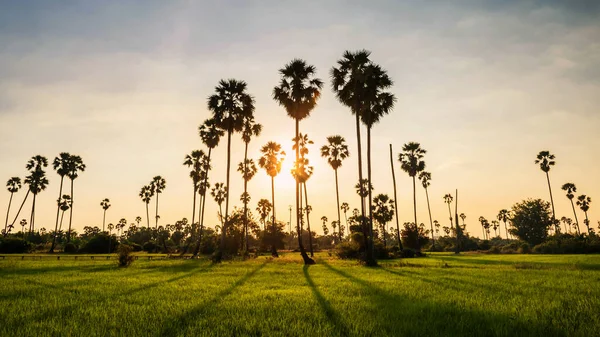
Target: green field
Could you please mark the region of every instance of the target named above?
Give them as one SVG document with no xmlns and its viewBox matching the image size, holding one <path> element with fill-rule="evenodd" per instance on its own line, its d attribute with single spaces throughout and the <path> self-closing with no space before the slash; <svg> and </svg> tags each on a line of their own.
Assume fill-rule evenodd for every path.
<svg viewBox="0 0 600 337">
<path fill-rule="evenodd" d="M 342 261 L 319 254 L 317 265 L 305 267 L 295 253 L 278 259 L 263 257 L 247 261 L 236 261 L 213 265 L 207 260 L 137 260 L 128 268 L 118 268 L 115 261 L 70 259 L 21 260 L 20 256 L 0 260 L 0 336 L 113 336 L 339 336 L 447 336 L 598 336 L 600 332 L 600 256 L 496 255 L 434 255 L 426 258 L 383 261 L 378 268 L 367 268 L 350 261 Z"/>
</svg>

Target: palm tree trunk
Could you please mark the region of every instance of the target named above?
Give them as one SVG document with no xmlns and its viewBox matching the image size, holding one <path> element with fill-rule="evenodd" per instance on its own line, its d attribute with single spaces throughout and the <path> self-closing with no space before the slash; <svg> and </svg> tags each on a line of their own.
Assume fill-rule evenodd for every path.
<svg viewBox="0 0 600 337">
<path fill-rule="evenodd" d="M 220 250 L 216 257 L 216 261 L 219 263 L 225 250 L 225 244 L 227 224 L 228 220 L 229 200 L 230 194 L 229 196 L 230 173 L 231 149 L 231 132 L 228 132 L 227 149 L 226 179 L 226 183 L 225 190 L 226 188 L 225 205 L 225 215 L 222 227 Z"/>
<path fill-rule="evenodd" d="M 509 239 L 508 234 L 506 221 L 504 221 L 505 229 L 506 237 L 507 241 Z"/>
<path fill-rule="evenodd" d="M 74 203 L 73 190 L 74 190 L 73 186 L 74 182 L 73 179 L 70 179 L 70 184 L 71 202 L 71 206 L 69 210 L 70 213 L 69 218 L 69 227 L 67 235 L 67 243 L 69 243 L 71 238 L 71 233 L 72 219 L 73 211 L 72 213 Z"/>
<path fill-rule="evenodd" d="M 9 213 L 10 211 L 12 200 L 14 192 L 11 192 L 11 193 L 8 206 L 6 218 L 5 223 L 4 236 L 6 237 L 8 234 L 7 230 L 8 226 Z"/>
<path fill-rule="evenodd" d="M 246 253 L 248 250 L 248 231 L 247 210 L 247 205 L 246 198 L 244 198 L 244 217 L 243 219 L 244 223 L 245 245 Z M 247 184 L 248 182 L 246 178 L 247 168 L 247 158 L 248 146 L 248 142 L 245 142 L 244 159 L 244 171 L 243 175 L 244 183 L 244 196 L 246 196 L 247 190 Z"/>
<path fill-rule="evenodd" d="M 208 184 L 207 186 L 209 170 L 207 169 L 205 176 L 204 185 L 204 194 L 202 195 L 201 204 L 201 209 L 200 222 L 200 234 L 198 240 L 198 248 L 199 246 L 200 248 L 203 229 L 204 213 L 205 208 L 206 194 L 208 191 Z M 210 163 L 211 155 L 212 148 L 209 148 L 208 153 L 207 159 L 208 163 Z"/>
<path fill-rule="evenodd" d="M 24 199 L 18 210 L 17 214 L 16 214 L 14 219 L 11 225 L 12 226 L 14 226 L 15 223 L 26 201 L 30 192 L 29 188 Z"/>
<path fill-rule="evenodd" d="M 362 162 L 361 140 L 360 127 L 360 116 L 359 109 L 355 109 L 356 133 L 357 133 L 358 161 L 359 185 L 363 182 Z M 365 219 L 365 210 L 364 197 L 361 195 L 359 195 L 361 199 L 361 226 L 363 233 L 364 239 L 365 249 L 368 255 L 369 249 L 369 242 L 364 219 Z"/>
<path fill-rule="evenodd" d="M 32 208 L 30 220 L 30 224 L 29 235 L 31 236 L 33 232 L 34 228 L 35 214 L 35 210 L 36 198 L 37 194 L 34 193 L 33 196 Z"/>
<path fill-rule="evenodd" d="M 459 225 L 458 214 L 458 191 L 456 188 L 455 197 L 455 213 L 454 217 L 456 229 L 456 237 L 455 254 L 459 254 L 460 252 L 460 242 L 461 230 Z"/>
<path fill-rule="evenodd" d="M 161 194 L 157 192 L 156 195 L 156 202 L 155 219 L 155 229 L 159 228 L 158 227 L 158 214 L 159 198 L 159 194 Z"/>
<path fill-rule="evenodd" d="M 302 231 L 300 225 L 300 183 L 298 179 L 298 174 L 295 174 L 295 178 L 296 184 L 295 188 L 296 206 L 296 214 L 298 238 L 300 253 L 303 259 L 304 264 L 306 265 L 315 264 L 314 260 L 310 258 L 307 254 L 303 244 L 302 235 Z M 298 143 L 299 131 L 299 121 L 297 118 L 295 121 L 295 137 Z M 295 163 L 298 164 L 299 162 L 299 146 L 296 146 L 295 155 Z"/>
<path fill-rule="evenodd" d="M 580 229 L 577 216 L 573 201 L 574 200 L 570 199 L 572 206 L 573 211 L 575 219 L 575 223 L 577 224 L 577 230 L 579 235 L 581 235 Z"/>
<path fill-rule="evenodd" d="M 192 220 L 191 224 L 194 225 L 195 221 L 195 217 L 196 199 L 196 195 L 198 191 L 197 185 L 194 186 L 193 197 L 193 203 Z M 193 256 L 197 256 L 199 249 L 199 242 L 198 242 L 195 249 L 194 248 L 194 252 Z M 200 203 L 201 205 L 202 199 L 202 197 L 201 196 Z"/>
<path fill-rule="evenodd" d="M 583 212 L 585 213 L 585 219 L 586 217 L 585 223 L 587 228 L 588 234 L 589 235 L 591 234 L 589 225 L 589 221 L 587 213 L 587 211 Z"/>
<path fill-rule="evenodd" d="M 550 173 L 546 172 L 547 179 L 549 190 L 551 202 L 552 208 L 552 214 L 553 224 L 556 232 L 556 224 L 555 209 L 554 205 L 553 198 L 550 181 L 549 178 L 549 174 Z"/>
<path fill-rule="evenodd" d="M 272 237 L 273 241 L 271 251 L 273 257 L 278 257 L 278 253 L 277 253 L 275 241 L 276 233 L 276 219 L 275 206 L 274 185 L 274 178 L 275 177 L 271 176 L 271 181 L 272 189 L 271 187 L 272 201 L 272 214 L 273 212 L 272 221 Z"/>
<path fill-rule="evenodd" d="M 105 220 L 106 210 L 104 210 L 103 213 L 103 228 L 102 230 L 104 233 L 105 229 Z"/>
<path fill-rule="evenodd" d="M 338 176 L 337 167 L 334 171 L 335 173 L 336 193 L 337 210 L 338 226 L 342 227 L 341 226 L 341 217 L 340 210 L 339 193 Z M 338 231 L 340 241 L 341 243 L 342 239 L 341 231 Z"/>
<path fill-rule="evenodd" d="M 483 240 L 484 239 L 485 240 L 486 239 L 485 228 L 482 223 Z"/>
<path fill-rule="evenodd" d="M 307 211 L 306 210 L 307 222 L 307 227 L 309 235 L 309 245 L 311 257 L 314 257 L 314 254 L 312 240 L 312 234 L 310 224 L 310 215 L 308 199 L 307 195 L 307 191 L 306 182 L 303 183 L 304 189 L 304 194 L 306 207 Z"/>
<path fill-rule="evenodd" d="M 451 226 L 449 227 L 453 227 L 454 226 L 452 216 L 450 202 L 446 203 L 448 204 L 449 215 L 449 219 L 451 222 Z"/>
<path fill-rule="evenodd" d="M 149 202 L 146 202 L 147 219 L 147 227 L 149 231 Z"/>
<path fill-rule="evenodd" d="M 397 236 L 398 246 L 401 251 L 403 250 L 400 233 L 399 225 L 398 212 L 399 212 L 397 204 L 396 180 L 395 177 L 393 161 L 393 155 L 392 144 L 389 144 L 390 150 L 390 159 L 392 176 L 394 193 L 394 198 L 395 216 L 396 222 Z"/>
<path fill-rule="evenodd" d="M 58 230 L 60 231 L 62 229 L 62 225 L 65 211 L 62 211 L 59 224 Z"/>
<path fill-rule="evenodd" d="M 370 265 L 376 265 L 374 250 L 373 224 L 372 201 L 372 192 L 371 188 L 372 184 L 371 167 L 371 128 L 367 126 L 367 167 L 368 183 L 367 187 L 368 195 L 369 224 L 369 249 L 367 257 L 368 261 L 366 262 Z"/>
<path fill-rule="evenodd" d="M 414 216 L 414 220 L 415 226 L 417 229 L 417 238 L 416 243 L 417 247 L 417 251 L 420 251 L 419 235 L 418 228 L 417 216 L 416 199 L 416 178 L 417 177 L 413 176 L 413 200 Z"/>
<path fill-rule="evenodd" d="M 430 204 L 428 193 L 428 189 L 425 187 L 426 196 L 428 209 L 429 217 L 430 221 L 430 225 L 432 234 L 432 247 L 435 247 L 434 231 L 433 228 L 432 217 L 431 213 Z"/>
</svg>

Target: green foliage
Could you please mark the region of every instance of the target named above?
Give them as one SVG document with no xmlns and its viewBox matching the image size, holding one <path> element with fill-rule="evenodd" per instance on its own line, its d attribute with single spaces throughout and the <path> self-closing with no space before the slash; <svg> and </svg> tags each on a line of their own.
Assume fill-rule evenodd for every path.
<svg viewBox="0 0 600 337">
<path fill-rule="evenodd" d="M 345 259 L 359 259 L 361 255 L 362 250 L 360 244 L 354 240 L 346 241 L 342 242 L 335 247 L 335 253 L 338 258 Z"/>
<path fill-rule="evenodd" d="M 533 253 L 546 254 L 585 254 L 600 253 L 600 237 L 593 235 L 589 237 L 577 236 L 573 236 L 566 234 L 562 234 L 560 235 L 555 235 L 548 238 L 545 242 L 535 246 L 532 249 Z"/>
<path fill-rule="evenodd" d="M 108 252 L 109 246 L 109 240 L 111 240 L 110 243 L 111 252 L 114 252 L 117 248 L 119 244 L 118 241 L 114 235 L 110 236 L 105 232 L 97 235 L 93 237 L 82 246 L 79 252 L 81 253 L 96 254 L 104 254 Z"/>
<path fill-rule="evenodd" d="M 0 237 L 0 253 L 5 253 L 9 254 L 18 253 L 18 254 L 30 252 L 34 246 L 29 242 L 20 238 L 13 237 L 9 237 L 3 238 Z"/>
<path fill-rule="evenodd" d="M 63 249 L 63 252 L 66 253 L 77 253 L 78 249 L 78 248 L 74 243 L 70 242 L 71 243 L 66 243 Z"/>
<path fill-rule="evenodd" d="M 143 244 L 143 250 L 148 253 L 153 253 L 157 252 L 160 248 L 156 243 L 152 241 L 149 241 Z"/>
<path fill-rule="evenodd" d="M 402 243 L 404 247 L 411 248 L 418 251 L 422 247 L 426 245 L 429 242 L 428 231 L 421 227 L 417 227 L 414 223 L 404 223 L 404 227 L 401 231 Z"/>
<path fill-rule="evenodd" d="M 127 267 L 134 261 L 134 257 L 132 254 L 133 250 L 131 246 L 123 244 L 121 244 L 118 249 L 118 265 L 121 267 Z"/>
<path fill-rule="evenodd" d="M 552 225 L 552 214 L 550 208 L 550 204 L 540 199 L 528 199 L 516 204 L 512 208 L 512 217 L 511 219 L 512 227 L 510 231 L 515 236 L 531 245 L 536 245 L 543 242 L 548 235 L 548 230 Z"/>
</svg>

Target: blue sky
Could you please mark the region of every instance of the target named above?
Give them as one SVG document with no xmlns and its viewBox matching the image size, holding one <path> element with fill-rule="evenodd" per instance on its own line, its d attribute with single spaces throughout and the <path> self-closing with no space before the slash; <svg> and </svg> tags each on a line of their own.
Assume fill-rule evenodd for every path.
<svg viewBox="0 0 600 337">
<path fill-rule="evenodd" d="M 428 150 L 427 161 L 433 176 L 431 192 L 434 219 L 446 220 L 442 196 L 458 187 L 469 230 L 478 236 L 478 216 L 494 217 L 498 210 L 529 196 L 548 199 L 544 176 L 533 163 L 536 152 L 547 149 L 556 154 L 558 163 L 551 173 L 558 215 L 572 216 L 568 202 L 558 188 L 569 180 L 594 199 L 600 185 L 597 169 L 600 162 L 598 129 L 600 125 L 600 3 L 593 1 L 463 1 L 453 5 L 446 1 L 300 1 L 230 1 L 208 2 L 180 1 L 2 1 L 0 28 L 0 177 L 25 176 L 24 164 L 31 155 L 42 154 L 52 158 L 63 150 L 82 155 L 89 168 L 76 183 L 78 202 L 74 217 L 77 228 L 101 223 L 100 200 L 108 196 L 113 202 L 108 221 L 142 215 L 145 207 L 137 196 L 140 187 L 159 173 L 167 179 L 161 220 L 168 224 L 191 213 L 191 184 L 181 163 L 185 154 L 201 146 L 195 129 L 209 115 L 205 102 L 220 78 L 245 79 L 257 103 L 257 120 L 265 125 L 263 135 L 250 144 L 250 154 L 256 158 L 261 145 L 272 139 L 289 146 L 294 124 L 270 97 L 271 90 L 278 80 L 277 69 L 297 56 L 315 65 L 326 86 L 318 107 L 302 127 L 315 142 L 313 150 L 316 173 L 307 186 L 314 199 L 315 220 L 324 215 L 334 219 L 333 172 L 316 155 L 326 136 L 337 133 L 346 137 L 353 155 L 357 154 L 353 118 L 335 99 L 329 87 L 328 72 L 345 50 L 369 49 L 373 60 L 386 68 L 396 83 L 392 89 L 399 99 L 395 110 L 374 128 L 375 192 L 392 194 L 387 144 L 393 143 L 396 153 L 407 141 L 418 141 Z M 40 197 L 37 224 L 48 228 L 52 225 L 58 178 L 50 171 L 51 185 Z M 355 155 L 341 169 L 343 198 L 356 208 L 358 201 L 352 187 L 357 179 Z M 411 184 L 407 176 L 399 172 L 400 221 L 411 220 Z M 269 195 L 266 175 L 261 172 L 249 185 L 253 203 Z M 286 209 L 293 195 L 289 177 L 282 177 L 277 199 Z M 218 148 L 213 181 L 223 181 L 225 147 Z M 236 206 L 241 189 L 241 177 L 234 171 L 231 186 Z M 419 221 L 427 222 L 423 190 L 419 191 Z M 234 163 L 241 161 L 241 140 L 234 142 Z M 216 206 L 211 204 L 206 209 L 215 221 Z M 0 206 L 8 203 L 8 193 L 0 194 Z M 596 212 L 592 203 L 591 213 L 594 224 Z"/>
</svg>

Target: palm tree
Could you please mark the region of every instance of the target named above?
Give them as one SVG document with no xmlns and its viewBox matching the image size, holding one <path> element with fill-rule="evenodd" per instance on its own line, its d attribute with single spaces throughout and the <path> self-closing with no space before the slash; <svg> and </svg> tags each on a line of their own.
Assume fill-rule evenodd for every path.
<svg viewBox="0 0 600 337">
<path fill-rule="evenodd" d="M 64 178 L 69 172 L 69 166 L 71 162 L 71 157 L 72 157 L 69 153 L 61 152 L 53 161 L 53 168 L 57 173 L 60 177 L 60 185 L 58 199 L 60 200 L 62 194 Z M 57 210 L 55 226 L 55 234 L 56 236 L 56 231 L 58 227 L 59 216 L 61 209 L 60 201 L 57 206 Z M 52 245 L 49 252 L 52 253 L 54 249 L 54 245 Z"/>
<path fill-rule="evenodd" d="M 506 239 L 508 239 L 507 222 L 509 220 L 510 216 L 510 212 L 506 209 L 501 209 L 503 210 L 500 210 L 497 216 L 498 221 L 504 222 L 505 228 Z"/>
<path fill-rule="evenodd" d="M 25 234 L 24 229 L 27 224 L 27 220 L 26 219 L 22 219 L 20 222 L 20 224 L 22 228 L 21 232 L 24 239 Z"/>
<path fill-rule="evenodd" d="M 193 204 L 192 219 L 192 223 L 195 223 L 195 215 L 196 199 L 196 195 L 198 191 L 200 181 L 202 177 L 201 175 L 202 167 L 202 158 L 205 156 L 203 150 L 193 150 L 191 153 L 185 156 L 183 165 L 188 167 L 192 167 L 191 171 L 189 172 L 189 176 L 192 180 L 193 184 Z"/>
<path fill-rule="evenodd" d="M 395 215 L 396 225 L 396 231 L 398 246 L 400 251 L 404 250 L 403 249 L 400 232 L 399 219 L 398 215 L 397 196 L 397 192 L 395 175 L 392 144 L 389 144 L 390 163 L 391 169 L 393 186 L 394 196 L 394 206 L 397 211 Z"/>
<path fill-rule="evenodd" d="M 263 231 L 265 231 L 265 226 L 266 220 L 268 216 L 272 209 L 272 204 L 266 199 L 260 199 L 258 202 L 257 207 L 256 209 L 260 216 L 261 222 L 263 225 Z"/>
<path fill-rule="evenodd" d="M 26 169 L 30 171 L 30 175 L 25 178 L 24 183 L 28 185 L 28 189 L 26 194 L 19 208 L 15 217 L 10 226 L 14 228 L 14 225 L 29 195 L 32 191 L 32 187 L 35 191 L 41 184 L 45 190 L 48 181 L 45 176 L 45 172 L 43 168 L 47 167 L 48 163 L 47 158 L 40 155 L 36 155 L 29 160 L 26 165 Z"/>
<path fill-rule="evenodd" d="M 337 209 L 338 223 L 341 223 L 340 208 L 339 190 L 338 179 L 338 168 L 342 166 L 342 161 L 349 156 L 349 152 L 348 147 L 343 137 L 339 135 L 335 135 L 327 137 L 327 145 L 323 145 L 321 148 L 321 156 L 327 159 L 329 165 L 333 168 L 335 176 Z M 339 232 L 341 242 L 341 232 Z"/>
<path fill-rule="evenodd" d="M 463 213 L 462 213 L 458 216 L 462 219 L 463 223 L 463 227 L 466 227 L 465 223 L 466 215 Z"/>
<path fill-rule="evenodd" d="M 102 207 L 103 211 L 103 228 L 102 230 L 104 233 L 105 229 L 105 221 L 106 211 L 111 207 L 110 200 L 107 198 L 106 198 L 101 201 L 100 206 Z"/>
<path fill-rule="evenodd" d="M 591 197 L 584 195 L 579 195 L 576 203 L 584 213 L 586 218 L 585 220 L 585 224 L 588 230 L 588 235 L 591 234 L 590 228 L 589 225 L 589 221 L 587 213 L 589 209 L 591 201 Z"/>
<path fill-rule="evenodd" d="M 491 223 L 494 230 L 495 236 L 495 237 L 499 236 L 497 235 L 498 223 L 499 225 L 498 221 L 494 220 L 493 219 Z"/>
<path fill-rule="evenodd" d="M 159 216 L 158 212 L 159 206 L 159 194 L 163 192 L 166 187 L 166 181 L 163 177 L 159 176 L 155 176 L 152 181 L 151 185 L 156 194 L 156 206 L 155 221 L 156 221 L 155 225 L 155 229 L 158 229 L 158 224 Z"/>
<path fill-rule="evenodd" d="M 279 70 L 281 77 L 280 84 L 273 89 L 273 97 L 280 105 L 284 107 L 289 117 L 295 119 L 295 139 L 299 139 L 299 122 L 309 116 L 311 112 L 315 107 L 320 96 L 323 83 L 320 79 L 315 77 L 316 67 L 307 64 L 304 60 L 294 59 Z M 298 241 L 301 255 L 305 264 L 314 264 L 314 260 L 308 257 L 302 241 L 302 235 L 300 235 L 300 217 L 297 216 Z M 300 189 L 299 174 L 296 174 L 296 189 L 295 193 L 296 205 L 296 214 L 300 215 Z M 296 147 L 295 156 L 295 163 L 299 163 L 300 158 L 299 147 Z"/>
<path fill-rule="evenodd" d="M 451 223 L 451 226 L 453 222 L 451 210 L 451 204 L 453 200 L 453 198 L 451 194 L 445 194 L 443 198 L 445 203 L 448 205 L 449 214 L 449 218 Z"/>
<path fill-rule="evenodd" d="M 555 156 L 548 151 L 540 151 L 536 157 L 535 164 L 539 164 L 542 171 L 545 172 L 547 179 L 550 196 L 552 208 L 552 216 L 553 224 L 556 230 L 557 225 L 554 205 L 553 198 L 550 181 L 549 176 L 550 167 L 555 165 Z"/>
<path fill-rule="evenodd" d="M 229 199 L 230 174 L 231 158 L 231 137 L 234 132 L 238 132 L 243 131 L 244 121 L 253 116 L 254 108 L 254 98 L 246 92 L 247 86 L 246 82 L 230 79 L 228 80 L 221 80 L 215 88 L 215 93 L 208 98 L 208 109 L 212 112 L 214 121 L 217 127 L 227 132 L 227 153 L 226 178 L 225 217 L 222 230 L 220 248 L 215 256 L 216 261 L 219 263 L 225 250 L 225 241 L 228 223 Z"/>
<path fill-rule="evenodd" d="M 220 129 L 214 119 L 207 119 L 199 128 L 199 135 L 202 141 L 208 147 L 208 155 L 204 161 L 203 173 L 204 181 L 201 185 L 199 190 L 201 193 L 201 203 L 200 212 L 201 210 L 200 219 L 200 231 L 202 234 L 204 219 L 206 196 L 206 191 L 208 191 L 210 187 L 208 181 L 208 177 L 211 166 L 210 168 L 212 150 L 217 147 L 221 139 L 224 135 L 224 131 Z M 200 234 L 199 239 L 202 238 Z"/>
<path fill-rule="evenodd" d="M 389 196 L 385 194 L 379 194 L 374 198 L 372 207 L 374 215 L 374 219 L 379 223 L 383 230 L 383 239 L 384 247 L 387 247 L 387 240 L 386 236 L 387 232 L 387 223 L 393 219 L 394 215 L 394 200 L 391 200 Z"/>
<path fill-rule="evenodd" d="M 81 157 L 77 155 L 71 155 L 68 165 L 68 171 L 67 175 L 70 180 L 70 186 L 71 206 L 69 212 L 70 212 L 69 217 L 69 229 L 67 235 L 67 243 L 70 242 L 71 236 L 71 232 L 73 213 L 73 207 L 74 199 L 73 195 L 74 187 L 74 180 L 79 177 L 79 172 L 84 172 L 86 167 L 86 166 L 83 162 Z"/>
<path fill-rule="evenodd" d="M 60 232 L 62 228 L 62 224 L 65 212 L 70 209 L 71 205 L 71 199 L 70 195 L 64 195 L 59 199 L 57 201 L 58 205 L 61 212 L 60 220 L 58 230 Z"/>
<path fill-rule="evenodd" d="M 314 250 L 312 242 L 312 233 L 310 223 L 310 210 L 313 208 L 308 204 L 307 183 L 308 179 L 312 176 L 314 168 L 309 165 L 309 159 L 306 158 L 309 152 L 308 147 L 309 144 L 313 144 L 313 141 L 309 139 L 307 135 L 300 133 L 298 137 L 293 139 L 294 144 L 293 146 L 293 150 L 299 148 L 300 158 L 294 165 L 294 167 L 291 173 L 304 189 L 304 195 L 306 207 L 307 223 L 307 227 L 309 235 L 309 245 L 311 258 L 314 257 Z M 302 209 L 302 190 L 300 190 L 300 209 Z"/>
<path fill-rule="evenodd" d="M 4 235 L 5 237 L 8 233 L 8 224 L 9 214 L 14 193 L 18 192 L 21 187 L 22 187 L 21 180 L 19 177 L 12 177 L 7 181 L 6 186 L 9 193 L 10 191 L 10 196 L 5 223 Z"/>
<path fill-rule="evenodd" d="M 577 189 L 575 185 L 576 184 L 571 183 L 566 183 L 562 186 L 562 190 L 563 190 L 567 192 L 566 197 L 570 200 L 575 219 L 575 223 L 577 227 L 578 234 L 581 234 L 579 227 L 579 225 L 577 215 L 575 210 L 575 206 L 573 200 L 575 195 L 573 194 L 577 192 Z"/>
<path fill-rule="evenodd" d="M 424 171 L 426 165 L 423 160 L 426 150 L 422 149 L 419 143 L 414 142 L 410 142 L 403 145 L 402 151 L 399 155 L 399 160 L 401 163 L 401 169 L 407 173 L 413 180 L 413 195 L 414 217 L 414 221 L 415 225 L 417 224 L 416 189 L 416 177 L 418 173 Z M 420 249 L 418 246 L 418 239 L 417 242 L 417 248 Z"/>
<path fill-rule="evenodd" d="M 138 228 L 139 226 L 140 222 L 141 224 L 142 218 L 141 216 L 136 216 L 135 221 L 137 225 Z"/>
<path fill-rule="evenodd" d="M 343 202 L 340 208 L 343 212 L 345 216 L 346 227 L 348 224 L 347 213 L 350 208 L 348 203 L 347 202 Z M 340 223 L 337 224 L 341 224 L 341 221 Z"/>
<path fill-rule="evenodd" d="M 321 220 L 323 224 L 324 235 L 327 236 L 329 231 L 327 227 L 328 218 L 325 216 L 323 216 L 322 215 Z M 335 232 L 331 233 L 333 234 L 335 238 Z"/>
<path fill-rule="evenodd" d="M 276 221 L 274 185 L 274 178 L 278 175 L 281 170 L 282 163 L 285 157 L 285 152 L 281 150 L 281 145 L 275 142 L 270 141 L 261 148 L 262 157 L 258 160 L 259 167 L 265 170 L 267 174 L 271 177 L 271 189 L 272 199 L 271 203 L 272 211 L 272 226 L 273 234 L 276 234 Z M 274 242 L 270 250 L 273 256 L 278 256 Z M 264 209 L 266 210 L 266 205 L 263 205 Z"/>
<path fill-rule="evenodd" d="M 430 172 L 423 171 L 421 172 L 420 172 L 418 177 L 421 182 L 424 189 L 425 189 L 427 202 L 431 230 L 432 236 L 432 247 L 435 247 L 434 231 L 433 226 L 430 204 L 428 193 L 428 187 L 430 186 L 431 174 Z"/>
<path fill-rule="evenodd" d="M 246 252 L 248 249 L 248 231 L 247 210 L 247 206 L 249 202 L 249 196 L 247 190 L 248 181 L 252 179 L 257 170 L 252 159 L 248 160 L 248 146 L 253 136 L 258 137 L 262 130 L 262 125 L 258 123 L 255 123 L 253 116 L 245 119 L 242 131 L 242 138 L 245 147 L 244 152 L 244 161 L 239 165 L 238 170 L 242 174 L 244 181 L 244 190 L 243 194 L 244 198 L 244 219 L 243 217 L 244 225 L 245 238 Z"/>
<path fill-rule="evenodd" d="M 146 205 L 147 221 L 147 227 L 149 230 L 149 204 L 151 199 L 154 194 L 154 191 L 152 185 L 144 185 L 141 189 L 139 196 L 145 204 Z"/>
<path fill-rule="evenodd" d="M 225 183 L 216 183 L 214 187 L 211 190 L 211 196 L 212 196 L 219 207 L 219 217 L 221 224 L 222 228 L 223 227 L 224 219 L 222 209 L 222 204 L 225 200 L 227 197 L 227 190 L 224 184 Z"/>
<path fill-rule="evenodd" d="M 479 219 L 478 219 L 482 226 L 483 234 L 483 238 L 484 240 L 487 239 L 485 229 L 486 229 L 486 225 L 487 221 L 483 216 L 480 216 Z"/>
</svg>

